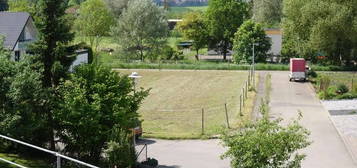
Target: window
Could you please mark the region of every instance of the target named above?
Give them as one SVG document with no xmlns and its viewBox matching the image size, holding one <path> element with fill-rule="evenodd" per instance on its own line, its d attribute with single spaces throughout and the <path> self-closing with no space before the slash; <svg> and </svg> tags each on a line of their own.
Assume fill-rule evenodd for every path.
<svg viewBox="0 0 357 168">
<path fill-rule="evenodd" d="M 15 61 L 20 61 L 20 51 L 15 51 Z"/>
</svg>

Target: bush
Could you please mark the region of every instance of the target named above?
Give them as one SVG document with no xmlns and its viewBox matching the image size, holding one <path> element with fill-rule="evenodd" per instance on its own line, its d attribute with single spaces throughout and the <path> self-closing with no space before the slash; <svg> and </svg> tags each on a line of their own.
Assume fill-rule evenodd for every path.
<svg viewBox="0 0 357 168">
<path fill-rule="evenodd" d="M 337 94 L 336 99 L 342 100 L 343 99 L 353 99 L 357 98 L 357 94 L 355 93 L 344 93 L 346 94 L 338 95 Z"/>
<path fill-rule="evenodd" d="M 158 160 L 157 160 L 153 158 L 148 158 L 148 160 L 146 161 L 141 162 L 141 164 L 149 166 L 154 167 L 158 166 Z"/>
<path fill-rule="evenodd" d="M 334 99 L 337 95 L 336 92 L 337 88 L 333 87 L 329 87 L 329 88 L 323 91 L 320 91 L 319 94 L 319 98 L 322 99 L 326 100 L 330 99 Z"/>
<path fill-rule="evenodd" d="M 337 87 L 336 93 L 340 94 L 344 94 L 350 91 L 349 90 L 349 89 L 346 85 L 341 83 L 341 85 L 340 83 Z"/>
<path fill-rule="evenodd" d="M 314 78 L 318 77 L 318 74 L 313 70 L 311 70 L 308 72 L 308 76 L 312 78 Z"/>
</svg>

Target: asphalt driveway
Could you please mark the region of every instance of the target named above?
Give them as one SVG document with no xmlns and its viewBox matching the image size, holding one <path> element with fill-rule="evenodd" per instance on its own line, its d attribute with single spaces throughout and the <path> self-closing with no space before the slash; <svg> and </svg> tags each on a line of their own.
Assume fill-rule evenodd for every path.
<svg viewBox="0 0 357 168">
<path fill-rule="evenodd" d="M 144 140 L 139 140 L 138 143 L 137 150 L 141 150 L 142 144 L 148 144 L 148 157 L 156 158 L 159 162 L 159 168 L 230 168 L 229 160 L 221 160 L 220 155 L 224 153 L 225 149 L 219 144 L 219 140 L 167 140 L 149 139 Z"/>
<path fill-rule="evenodd" d="M 289 82 L 288 72 L 270 72 L 272 75 L 271 108 L 271 114 L 274 118 L 281 117 L 287 121 L 298 116 L 299 111 L 301 111 L 303 116 L 301 123 L 303 126 L 311 131 L 310 139 L 314 142 L 307 149 L 303 151 L 307 156 L 302 165 L 303 168 L 350 168 L 357 167 L 353 161 L 344 144 L 341 138 L 330 120 L 328 113 L 324 108 L 317 97 L 312 87 L 309 83 Z"/>
</svg>

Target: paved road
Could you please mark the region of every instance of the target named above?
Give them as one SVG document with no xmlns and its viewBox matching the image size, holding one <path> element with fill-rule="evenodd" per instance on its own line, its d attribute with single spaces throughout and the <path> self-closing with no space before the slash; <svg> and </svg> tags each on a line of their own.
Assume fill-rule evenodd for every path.
<svg viewBox="0 0 357 168">
<path fill-rule="evenodd" d="M 272 116 L 276 117 L 280 117 L 287 120 L 298 117 L 298 111 L 302 111 L 303 117 L 301 124 L 312 132 L 310 136 L 313 144 L 303 151 L 307 154 L 307 156 L 302 165 L 303 168 L 350 168 L 357 167 L 354 163 L 345 146 L 329 117 L 328 112 L 323 107 L 313 91 L 311 85 L 307 83 L 289 82 L 288 77 L 288 72 L 271 72 L 272 76 L 271 109 Z"/>
<path fill-rule="evenodd" d="M 220 160 L 220 155 L 224 153 L 225 149 L 219 144 L 219 140 L 164 140 L 150 139 L 138 141 L 138 144 L 148 143 L 148 157 L 152 157 L 158 159 L 160 164 L 159 168 L 230 168 L 229 160 Z M 137 150 L 139 150 L 141 145 L 137 145 Z"/>
</svg>

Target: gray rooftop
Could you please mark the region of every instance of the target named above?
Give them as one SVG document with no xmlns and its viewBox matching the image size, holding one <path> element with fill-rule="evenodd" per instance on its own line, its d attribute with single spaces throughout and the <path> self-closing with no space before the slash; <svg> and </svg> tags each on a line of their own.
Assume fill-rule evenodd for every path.
<svg viewBox="0 0 357 168">
<path fill-rule="evenodd" d="M 12 50 L 15 46 L 27 22 L 30 17 L 30 15 L 26 12 L 0 12 L 0 35 L 5 36 L 4 45 L 4 47 L 8 48 Z"/>
</svg>

